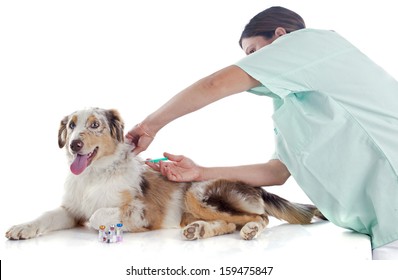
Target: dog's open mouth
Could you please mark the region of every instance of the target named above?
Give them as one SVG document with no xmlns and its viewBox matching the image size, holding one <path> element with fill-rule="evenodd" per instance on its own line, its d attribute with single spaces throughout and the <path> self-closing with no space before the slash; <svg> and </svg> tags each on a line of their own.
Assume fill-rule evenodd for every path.
<svg viewBox="0 0 398 280">
<path fill-rule="evenodd" d="M 82 173 L 91 163 L 93 158 L 96 156 L 98 149 L 98 147 L 96 147 L 93 151 L 87 154 L 83 155 L 79 154 L 76 154 L 76 156 L 70 167 L 70 169 L 73 174 L 78 175 Z"/>
</svg>

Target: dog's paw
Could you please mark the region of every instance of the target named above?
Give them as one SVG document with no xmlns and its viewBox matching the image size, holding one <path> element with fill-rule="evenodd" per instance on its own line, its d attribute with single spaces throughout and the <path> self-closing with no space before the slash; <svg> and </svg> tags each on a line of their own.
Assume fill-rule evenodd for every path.
<svg viewBox="0 0 398 280">
<path fill-rule="evenodd" d="M 30 223 L 26 223 L 24 224 L 16 225 L 12 227 L 7 231 L 5 235 L 7 239 L 14 240 L 21 240 L 33 238 L 39 235 L 40 234 L 39 227 L 35 224 Z"/>
<path fill-rule="evenodd" d="M 257 237 L 259 233 L 259 224 L 255 222 L 249 222 L 243 226 L 240 232 L 241 237 L 245 240 L 251 240 Z"/>
<path fill-rule="evenodd" d="M 98 230 L 101 225 L 109 226 L 111 225 L 115 225 L 121 222 L 121 217 L 120 213 L 119 208 L 101 208 L 94 212 L 94 214 L 90 217 L 89 222 L 91 227 L 97 230 Z"/>
<path fill-rule="evenodd" d="M 189 240 L 194 240 L 202 238 L 204 238 L 204 237 L 206 233 L 206 227 L 207 223 L 203 221 L 197 221 L 188 225 L 184 228 L 183 228 L 182 232 L 184 239 Z"/>
</svg>

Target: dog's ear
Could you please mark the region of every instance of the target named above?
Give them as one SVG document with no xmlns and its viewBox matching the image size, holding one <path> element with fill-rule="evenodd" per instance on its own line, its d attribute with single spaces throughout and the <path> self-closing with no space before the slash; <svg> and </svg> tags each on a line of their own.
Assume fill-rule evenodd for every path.
<svg viewBox="0 0 398 280">
<path fill-rule="evenodd" d="M 107 119 L 110 129 L 110 133 L 113 138 L 120 142 L 124 142 L 124 123 L 118 111 L 114 109 L 111 109 L 106 111 L 106 115 Z"/>
<path fill-rule="evenodd" d="M 68 115 L 61 120 L 59 129 L 58 134 L 58 142 L 59 148 L 63 148 L 65 145 L 66 141 L 67 131 L 66 126 L 68 122 Z"/>
</svg>

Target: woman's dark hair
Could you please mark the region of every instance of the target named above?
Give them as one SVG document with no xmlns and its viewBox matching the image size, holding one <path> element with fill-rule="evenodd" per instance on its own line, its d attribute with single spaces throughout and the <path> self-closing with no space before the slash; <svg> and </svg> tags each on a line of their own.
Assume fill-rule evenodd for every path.
<svg viewBox="0 0 398 280">
<path fill-rule="evenodd" d="M 305 23 L 301 16 L 294 12 L 288 9 L 281 7 L 276 6 L 267 9 L 259 13 L 251 19 L 244 29 L 240 38 L 239 43 L 242 48 L 242 39 L 257 36 L 262 36 L 268 39 L 273 37 L 277 28 L 281 27 L 285 29 L 287 33 L 301 29 L 305 28 Z"/>
</svg>

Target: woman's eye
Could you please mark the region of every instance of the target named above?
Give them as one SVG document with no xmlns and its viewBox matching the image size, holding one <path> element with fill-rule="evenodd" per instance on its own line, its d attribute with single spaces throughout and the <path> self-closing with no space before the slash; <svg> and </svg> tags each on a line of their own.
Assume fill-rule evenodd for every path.
<svg viewBox="0 0 398 280">
<path fill-rule="evenodd" d="M 74 122 L 70 122 L 69 124 L 69 128 L 73 130 L 76 126 Z"/>
<path fill-rule="evenodd" d="M 100 125 L 99 122 L 93 122 L 90 127 L 93 129 L 97 129 Z"/>
<path fill-rule="evenodd" d="M 246 55 L 249 55 L 255 52 L 257 50 L 254 48 L 250 48 L 249 50 L 248 48 Z"/>
</svg>

